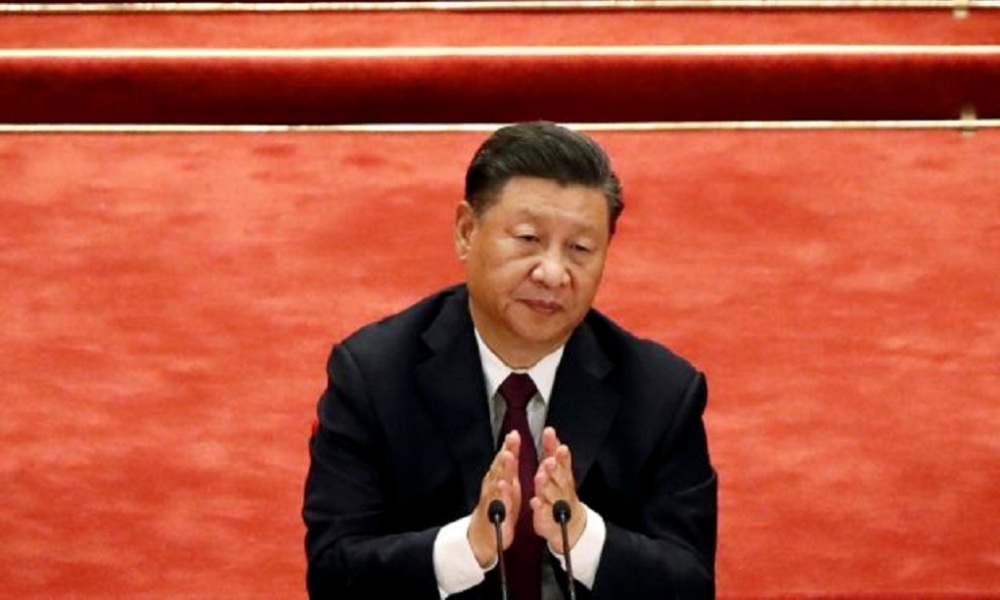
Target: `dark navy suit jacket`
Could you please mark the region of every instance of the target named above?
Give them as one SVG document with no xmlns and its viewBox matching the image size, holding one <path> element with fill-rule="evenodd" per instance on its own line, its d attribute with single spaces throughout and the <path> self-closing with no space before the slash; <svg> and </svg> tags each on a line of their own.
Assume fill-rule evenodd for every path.
<svg viewBox="0 0 1000 600">
<path fill-rule="evenodd" d="M 318 428 L 310 440 L 311 463 L 306 482 L 303 514 L 306 525 L 307 583 L 311 598 L 399 598 L 437 600 L 439 596 L 432 561 L 432 547 L 439 527 L 471 513 L 477 502 L 481 481 L 496 451 L 490 424 L 485 382 L 464 286 L 453 287 L 427 298 L 403 312 L 363 328 L 333 348 L 328 364 L 328 386 L 318 403 Z M 717 479 L 710 461 L 702 416 L 707 398 L 704 375 L 660 345 L 633 336 L 593 309 L 569 339 L 555 379 L 547 420 L 571 451 L 579 498 L 607 521 L 607 536 L 592 590 L 576 585 L 580 599 L 713 598 L 717 513 Z M 482 584 L 452 597 L 457 600 L 499 597 L 495 569 Z"/>
</svg>

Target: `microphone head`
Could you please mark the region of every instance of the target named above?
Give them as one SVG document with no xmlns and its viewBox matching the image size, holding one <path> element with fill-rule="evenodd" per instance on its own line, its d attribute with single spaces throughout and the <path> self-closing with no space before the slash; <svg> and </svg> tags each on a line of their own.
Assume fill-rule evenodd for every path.
<svg viewBox="0 0 1000 600">
<path fill-rule="evenodd" d="M 505 520 L 506 514 L 506 508 L 502 501 L 498 499 L 493 499 L 488 506 L 488 516 L 491 522 L 497 523 L 501 523 Z"/>
<path fill-rule="evenodd" d="M 569 504 L 565 500 L 559 499 L 553 505 L 553 517 L 556 522 L 565 523 L 571 518 L 571 512 Z"/>
</svg>

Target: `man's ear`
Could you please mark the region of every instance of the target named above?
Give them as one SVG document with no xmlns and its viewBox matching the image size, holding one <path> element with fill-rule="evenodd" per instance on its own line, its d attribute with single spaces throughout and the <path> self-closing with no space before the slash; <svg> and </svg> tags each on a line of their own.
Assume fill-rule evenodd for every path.
<svg viewBox="0 0 1000 600">
<path fill-rule="evenodd" d="M 456 210 L 455 231 L 455 248 L 458 259 L 464 262 L 467 259 L 472 240 L 476 227 L 476 215 L 474 210 L 470 204 L 466 201 L 462 201 L 458 206 Z"/>
</svg>

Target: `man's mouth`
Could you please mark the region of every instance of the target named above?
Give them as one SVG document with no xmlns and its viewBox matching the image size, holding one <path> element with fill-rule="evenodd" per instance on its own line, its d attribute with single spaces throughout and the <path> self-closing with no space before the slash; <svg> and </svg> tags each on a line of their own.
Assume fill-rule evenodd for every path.
<svg viewBox="0 0 1000 600">
<path fill-rule="evenodd" d="M 545 314 L 552 314 L 562 309 L 562 306 L 559 302 L 546 300 L 526 299 L 521 301 L 533 311 Z"/>
</svg>

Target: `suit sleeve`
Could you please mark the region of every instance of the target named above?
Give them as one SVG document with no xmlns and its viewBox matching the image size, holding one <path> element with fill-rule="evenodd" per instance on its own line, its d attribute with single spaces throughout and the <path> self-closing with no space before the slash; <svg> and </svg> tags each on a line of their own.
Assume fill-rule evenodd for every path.
<svg viewBox="0 0 1000 600">
<path fill-rule="evenodd" d="M 306 479 L 303 515 L 306 526 L 307 582 L 310 598 L 368 598 L 401 595 L 429 598 L 439 596 L 432 561 L 432 547 L 439 528 L 405 532 L 397 525 L 402 516 L 394 514 L 390 481 L 391 466 L 384 438 L 362 373 L 347 347 L 342 345 L 334 348 L 328 363 L 328 385 L 319 403 L 317 429 L 310 441 L 310 468 Z"/>
<path fill-rule="evenodd" d="M 673 420 L 653 454 L 636 503 L 637 513 L 629 523 L 607 522 L 607 536 L 592 590 L 594 600 L 625 598 L 632 600 L 673 598 L 680 599 L 714 599 L 714 566 L 717 531 L 717 477 L 710 463 L 705 429 L 702 418 L 707 398 L 707 390 L 704 376 L 697 372 L 687 386 Z"/>
</svg>

